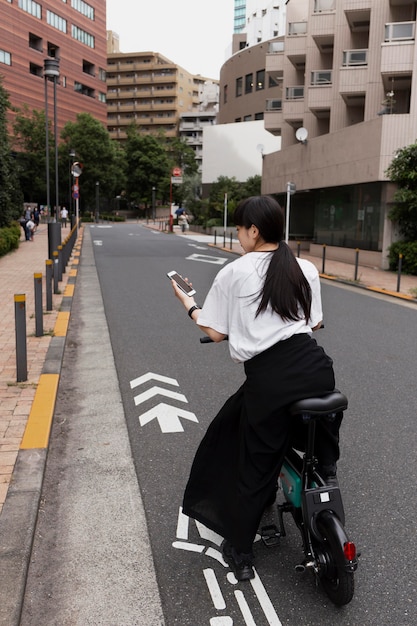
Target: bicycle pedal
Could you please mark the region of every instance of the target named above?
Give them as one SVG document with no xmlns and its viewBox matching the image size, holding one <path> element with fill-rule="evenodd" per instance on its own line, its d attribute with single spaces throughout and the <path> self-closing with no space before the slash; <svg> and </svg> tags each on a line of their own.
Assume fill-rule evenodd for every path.
<svg viewBox="0 0 417 626">
<path fill-rule="evenodd" d="M 261 528 L 261 538 L 265 546 L 269 548 L 277 546 L 280 542 L 281 534 L 277 526 L 275 525 L 268 525 Z"/>
</svg>

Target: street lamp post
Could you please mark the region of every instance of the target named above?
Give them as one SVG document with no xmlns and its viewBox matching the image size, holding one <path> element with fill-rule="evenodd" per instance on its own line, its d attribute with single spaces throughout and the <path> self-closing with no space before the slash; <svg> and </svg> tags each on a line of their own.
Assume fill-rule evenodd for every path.
<svg viewBox="0 0 417 626">
<path fill-rule="evenodd" d="M 69 208 L 70 220 L 73 213 L 72 192 L 72 173 L 71 171 L 72 167 L 71 167 L 76 155 L 76 153 L 74 149 L 70 149 L 69 154 L 69 202 L 68 206 Z"/>
<path fill-rule="evenodd" d="M 156 212 L 155 195 L 156 189 L 154 185 L 152 188 L 152 208 L 153 220 L 155 223 L 156 216 Z"/>
<path fill-rule="evenodd" d="M 49 211 L 50 205 L 50 180 L 49 157 L 49 130 L 48 107 L 48 91 L 47 86 L 48 80 L 52 80 L 54 84 L 54 130 L 55 152 L 55 206 L 57 211 L 59 203 L 58 165 L 57 114 L 56 82 L 59 77 L 59 59 L 53 58 L 44 60 L 45 99 L 46 139 L 46 173 L 47 195 L 47 205 Z M 51 215 L 54 213 L 51 209 Z"/>
<path fill-rule="evenodd" d="M 96 205 L 95 218 L 95 222 L 98 223 L 99 221 L 99 188 L 100 184 L 98 180 L 96 183 Z"/>
</svg>

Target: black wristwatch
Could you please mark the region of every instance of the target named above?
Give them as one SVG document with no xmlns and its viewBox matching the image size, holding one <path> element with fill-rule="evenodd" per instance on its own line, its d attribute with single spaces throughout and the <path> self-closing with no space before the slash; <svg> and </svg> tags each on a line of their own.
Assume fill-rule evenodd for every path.
<svg viewBox="0 0 417 626">
<path fill-rule="evenodd" d="M 188 315 L 191 319 L 192 318 L 193 311 L 198 310 L 202 308 L 200 306 L 195 304 L 188 310 Z"/>
</svg>

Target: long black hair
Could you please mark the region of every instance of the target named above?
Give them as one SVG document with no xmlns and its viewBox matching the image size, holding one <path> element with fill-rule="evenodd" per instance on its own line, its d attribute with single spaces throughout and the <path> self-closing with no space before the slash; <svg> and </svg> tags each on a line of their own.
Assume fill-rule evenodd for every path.
<svg viewBox="0 0 417 626">
<path fill-rule="evenodd" d="M 260 235 L 266 243 L 278 243 L 278 249 L 272 253 L 264 284 L 260 294 L 260 302 L 257 310 L 256 317 L 269 306 L 285 320 L 294 320 L 305 319 L 307 324 L 310 317 L 311 307 L 311 288 L 298 263 L 292 251 L 284 240 L 284 213 L 278 202 L 269 195 L 249 197 L 240 202 L 234 213 L 234 222 L 236 226 L 241 226 L 248 229 L 253 225 L 257 227 Z"/>
</svg>

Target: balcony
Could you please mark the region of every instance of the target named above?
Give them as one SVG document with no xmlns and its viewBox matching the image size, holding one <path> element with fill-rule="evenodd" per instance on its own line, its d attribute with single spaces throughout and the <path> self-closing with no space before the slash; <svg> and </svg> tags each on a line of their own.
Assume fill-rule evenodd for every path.
<svg viewBox="0 0 417 626">
<path fill-rule="evenodd" d="M 343 51 L 343 59 L 342 63 L 343 67 L 350 67 L 365 66 L 368 64 L 367 59 L 368 53 L 368 49 L 357 49 L 353 50 L 347 50 Z"/>
<path fill-rule="evenodd" d="M 390 42 L 409 41 L 415 39 L 415 20 L 410 22 L 401 22 L 387 23 L 385 26 L 385 42 Z"/>
<path fill-rule="evenodd" d="M 267 99 L 266 102 L 266 111 L 282 111 L 282 100 L 280 99 Z"/>
<path fill-rule="evenodd" d="M 315 0 L 314 5 L 314 13 L 319 13 L 324 12 L 335 11 L 336 7 L 336 0 Z"/>
<path fill-rule="evenodd" d="M 304 86 L 292 86 L 286 88 L 286 100 L 296 100 L 303 99 L 304 97 Z"/>
<path fill-rule="evenodd" d="M 312 71 L 311 73 L 310 86 L 315 86 L 332 85 L 332 70 L 321 70 L 319 71 Z"/>
<path fill-rule="evenodd" d="M 288 35 L 290 36 L 305 35 L 307 34 L 307 23 L 308 22 L 305 21 L 301 22 L 293 22 L 289 23 L 288 28 Z"/>
</svg>

